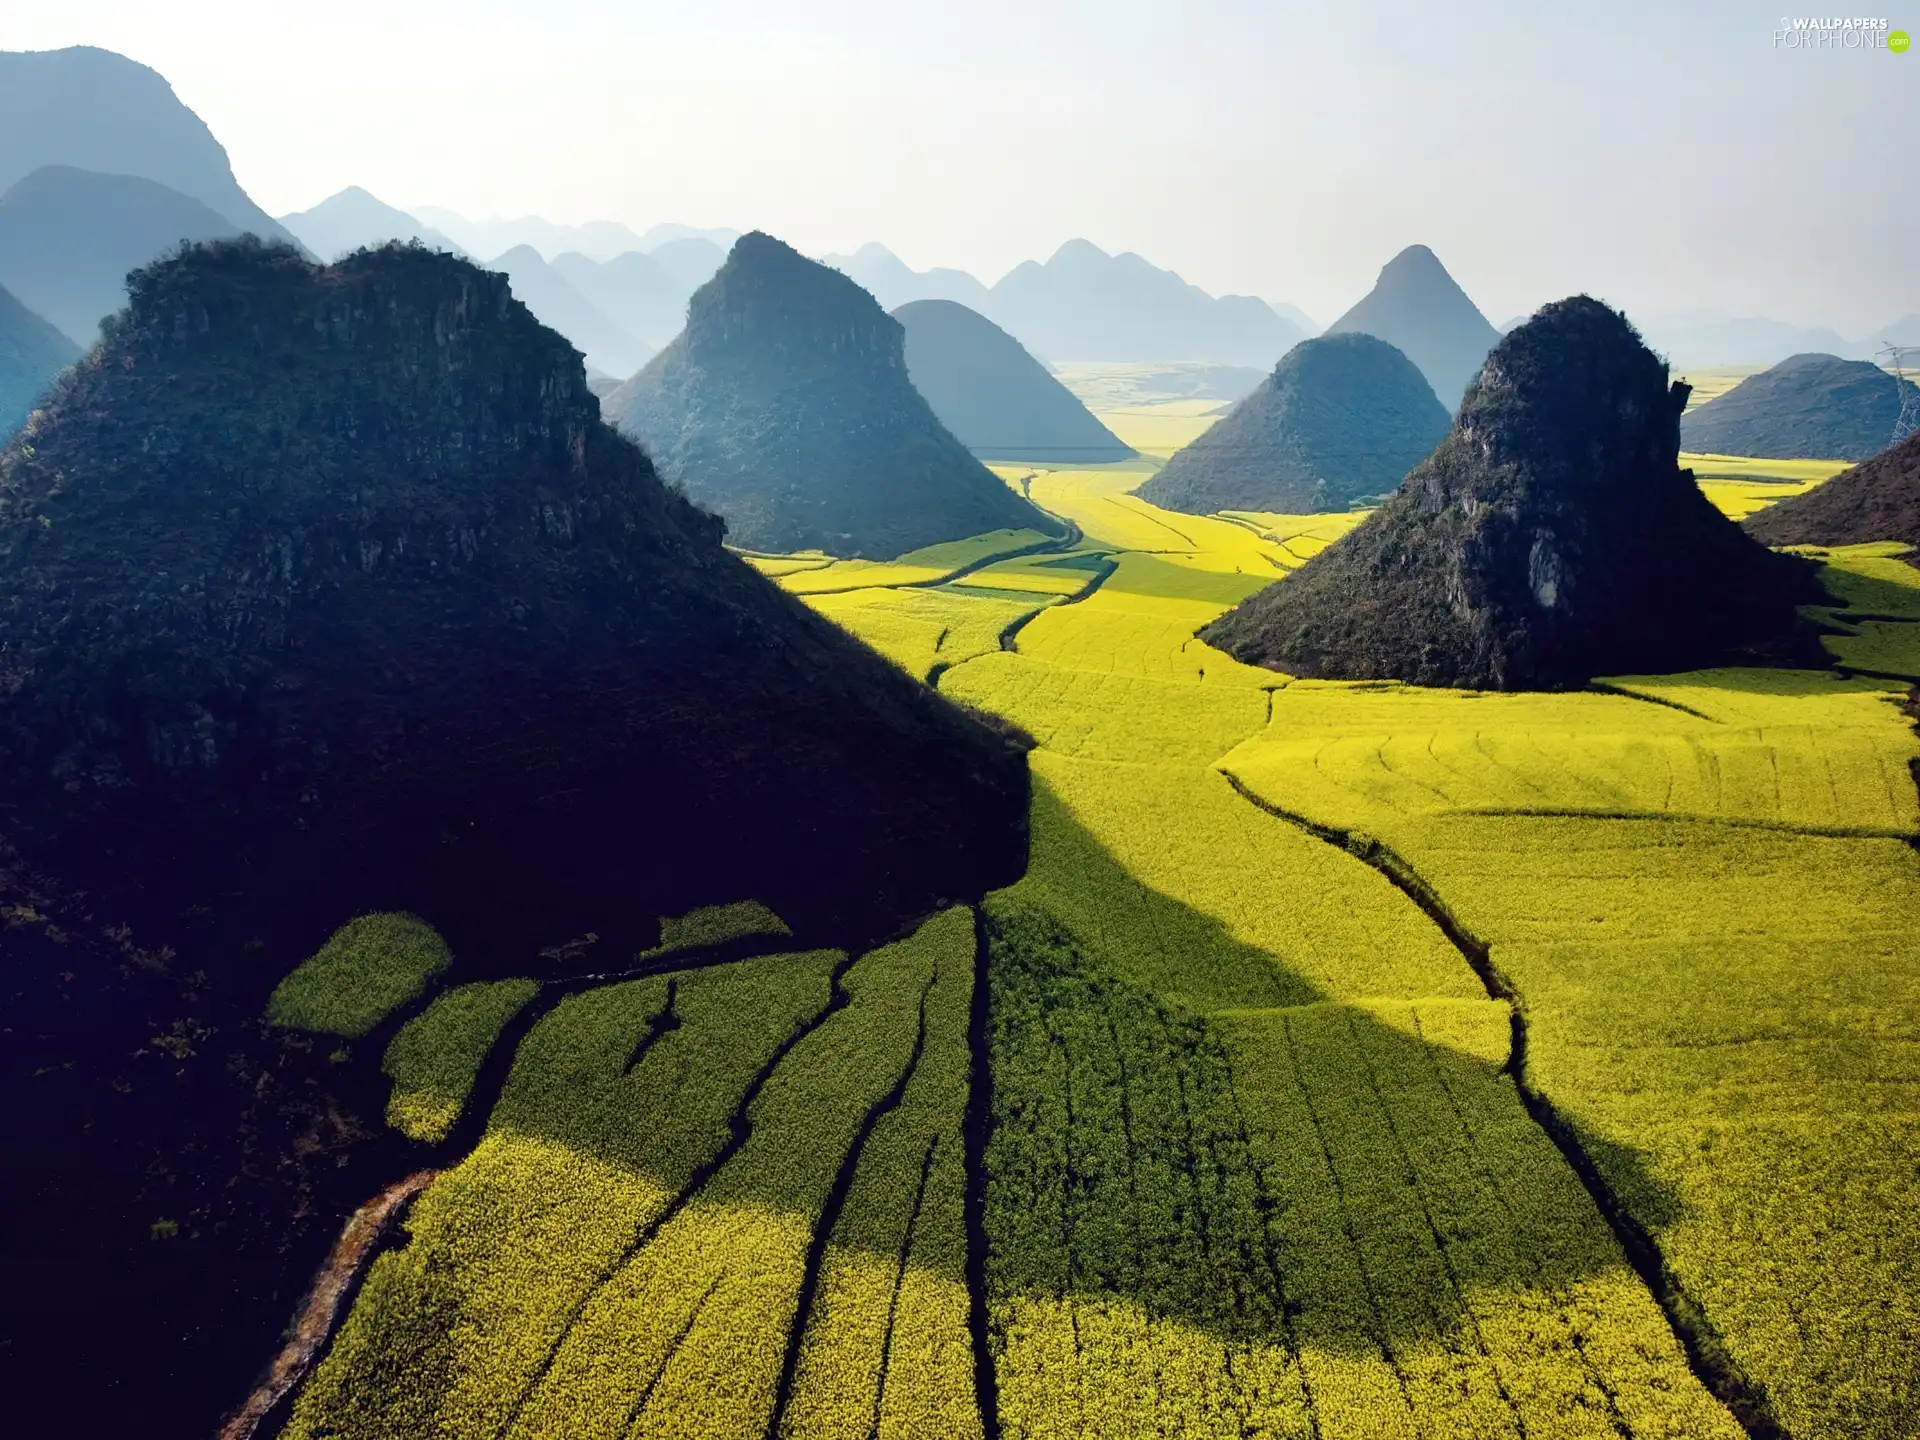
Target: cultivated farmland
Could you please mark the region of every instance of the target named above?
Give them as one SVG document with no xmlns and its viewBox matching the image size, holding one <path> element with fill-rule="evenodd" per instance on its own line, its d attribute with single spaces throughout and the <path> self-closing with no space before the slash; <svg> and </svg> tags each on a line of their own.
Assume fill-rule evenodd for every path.
<svg viewBox="0 0 1920 1440">
<path fill-rule="evenodd" d="M 1072 526 L 1064 541 L 1000 534 L 889 563 L 759 560 L 819 610 L 952 698 L 1007 719 L 1033 738 L 1030 869 L 1020 882 L 862 955 L 799 949 L 775 916 L 748 901 L 671 920 L 629 977 L 471 982 L 418 921 L 358 921 L 274 994 L 275 1019 L 343 1035 L 404 1023 L 387 1049 L 395 1127 L 430 1143 L 486 1120 L 472 1149 L 425 1189 L 294 1404 L 284 1433 L 300 1436 L 913 1436 L 1682 1437 L 1894 1440 L 1920 1431 L 1919 1077 L 1920 741 L 1899 704 L 1920 668 L 1920 573 L 1884 544 L 1824 553 L 1831 671 L 1734 670 L 1610 678 L 1578 692 L 1499 694 L 1304 680 L 1244 665 L 1193 638 L 1197 628 L 1348 531 L 1358 516 L 1168 515 L 1131 494 L 1148 469 L 1012 470 L 1004 478 Z M 1798 487 L 1737 474 L 1707 486 L 1728 509 Z"/>
</svg>

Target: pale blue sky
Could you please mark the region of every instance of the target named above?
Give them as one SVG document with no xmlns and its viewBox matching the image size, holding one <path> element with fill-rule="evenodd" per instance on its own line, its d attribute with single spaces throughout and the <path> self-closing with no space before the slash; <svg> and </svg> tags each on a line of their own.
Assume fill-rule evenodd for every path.
<svg viewBox="0 0 1920 1440">
<path fill-rule="evenodd" d="M 1274 0 L 971 0 L 953 5 L 894 0 L 681 0 L 338 0 L 302 7 L 234 0 L 12 0 L 0 25 L 0 48 L 101 44 L 159 68 L 227 145 L 240 180 L 270 212 L 302 208 L 351 183 L 400 205 L 440 204 L 471 214 L 759 226 L 817 254 L 879 238 L 915 266 L 960 265 L 987 280 L 1073 236 L 1140 253 L 1208 288 L 1291 299 L 1327 320 L 1363 292 L 1386 257 L 1414 240 L 1430 244 L 1495 321 L 1581 288 L 1645 314 L 1712 308 L 1865 332 L 1919 306 L 1920 51 L 1794 53 L 1773 48 L 1783 3 L 1278 3 Z M 1920 0 L 1900 0 L 1891 22 L 1920 34 Z"/>
</svg>

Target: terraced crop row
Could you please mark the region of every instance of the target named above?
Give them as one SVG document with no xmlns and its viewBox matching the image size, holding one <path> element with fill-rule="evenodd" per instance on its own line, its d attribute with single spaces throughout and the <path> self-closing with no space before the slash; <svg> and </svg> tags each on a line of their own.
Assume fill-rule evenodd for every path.
<svg viewBox="0 0 1920 1440">
<path fill-rule="evenodd" d="M 1239 1009 L 1207 1020 L 1112 978 L 1042 911 L 1011 900 L 994 906 L 992 1042 L 995 1123 L 988 1149 L 988 1282 L 1002 1425 L 1006 1435 L 1210 1435 L 1739 1436 L 1737 1426 L 1690 1377 L 1678 1345 L 1581 1188 L 1500 1074 L 1509 1033 L 1505 1006 L 1482 1000 Z"/>
<path fill-rule="evenodd" d="M 864 1403 L 859 1433 L 916 1433 L 929 1416 L 979 1429 L 964 1285 L 962 1114 L 968 1086 L 967 1024 L 975 952 L 970 913 L 962 908 L 935 917 L 910 938 L 849 962 L 834 951 L 761 958 L 609 985 L 565 998 L 527 1035 L 480 1146 L 421 1196 L 408 1220 L 409 1243 L 375 1261 L 354 1309 L 296 1404 L 288 1435 L 762 1435 L 784 1396 L 793 1398 L 782 1434 L 846 1434 L 843 1411 Z"/>
<path fill-rule="evenodd" d="M 1654 1241 L 1682 1294 L 1705 1315 L 1701 1333 L 1775 1424 L 1800 1440 L 1907 1436 L 1920 1422 L 1920 962 L 1920 857 L 1913 767 L 1920 751 L 1893 684 L 1803 673 L 1731 671 L 1615 682 L 1622 695 L 1474 696 L 1297 684 L 1275 694 L 1271 724 L 1220 764 L 1274 806 L 1322 826 L 1378 837 L 1438 894 L 1527 1003 L 1530 1083 L 1572 1124 L 1611 1190 Z"/>
</svg>

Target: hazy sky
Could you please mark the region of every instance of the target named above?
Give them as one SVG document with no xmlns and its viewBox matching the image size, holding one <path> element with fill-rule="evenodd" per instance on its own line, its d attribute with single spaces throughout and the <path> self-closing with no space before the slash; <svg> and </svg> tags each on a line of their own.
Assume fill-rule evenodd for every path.
<svg viewBox="0 0 1920 1440">
<path fill-rule="evenodd" d="M 948 5 L 895 0 L 336 0 L 300 7 L 249 0 L 8 0 L 0 47 L 37 49 L 89 42 L 159 68 L 225 144 L 241 183 L 273 214 L 304 207 L 351 183 L 399 205 L 440 204 L 477 217 L 536 213 L 558 220 L 676 221 L 764 228 L 815 254 L 879 238 L 917 268 L 955 264 L 988 280 L 1074 236 L 1140 253 L 1209 289 L 1294 300 L 1325 322 L 1358 297 L 1390 254 L 1414 240 L 1430 244 L 1494 322 L 1582 288 L 1643 314 L 1717 308 L 1864 333 L 1920 306 L 1920 52 L 1777 50 L 1782 3 L 1651 3 L 1629 0 L 1282 4 L 1282 0 L 971 0 Z M 1901 0 L 1890 22 L 1920 34 L 1920 0 Z"/>
</svg>

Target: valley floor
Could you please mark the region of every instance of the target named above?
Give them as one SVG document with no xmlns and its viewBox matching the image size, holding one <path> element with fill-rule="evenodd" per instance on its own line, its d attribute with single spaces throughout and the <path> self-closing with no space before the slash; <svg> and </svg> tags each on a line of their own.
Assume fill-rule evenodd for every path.
<svg viewBox="0 0 1920 1440">
<path fill-rule="evenodd" d="M 859 568 L 800 558 L 757 562 L 905 668 L 1033 736 L 1032 868 L 1021 882 L 870 954 L 794 953 L 763 911 L 609 982 L 447 994 L 392 1038 L 397 1118 L 458 1151 L 408 1215 L 406 1243 L 376 1258 L 329 1351 L 275 1423 L 296 1436 L 959 1436 L 1912 1437 L 1920 1424 L 1920 739 L 1899 703 L 1920 675 L 1920 573 L 1877 546 L 1829 556 L 1835 672 L 1728 671 L 1614 679 L 1578 693 L 1503 695 L 1305 681 L 1241 665 L 1192 638 L 1198 627 L 1344 533 L 1358 516 L 1170 515 L 1131 496 L 1146 468 L 1004 473 L 1074 531 L 1055 547 L 1015 533 Z M 1721 504 L 1752 500 L 1736 471 Z"/>
</svg>

